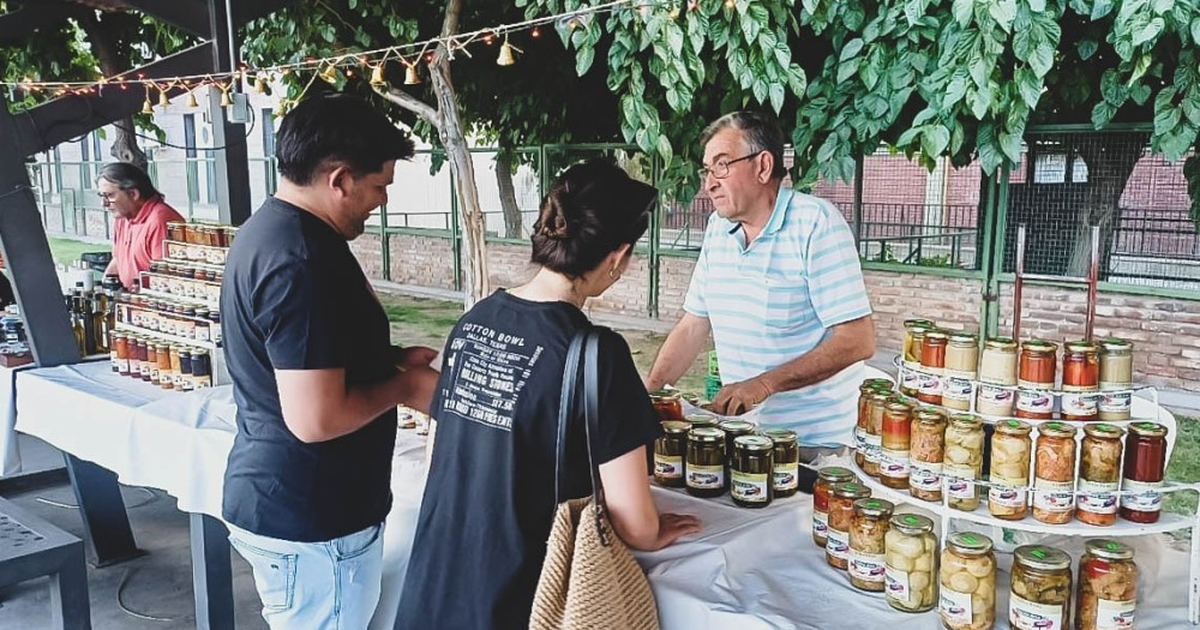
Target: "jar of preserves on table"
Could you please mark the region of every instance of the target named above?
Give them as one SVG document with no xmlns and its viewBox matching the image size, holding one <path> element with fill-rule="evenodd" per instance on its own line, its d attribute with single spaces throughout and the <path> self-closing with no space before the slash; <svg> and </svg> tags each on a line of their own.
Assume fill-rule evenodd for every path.
<svg viewBox="0 0 1200 630">
<path fill-rule="evenodd" d="M 691 428 L 699 428 L 706 427 L 717 428 L 719 420 L 716 416 L 705 413 L 697 413 L 687 415 L 684 421 L 688 422 Z"/>
<path fill-rule="evenodd" d="M 860 499 L 870 498 L 871 492 L 869 488 L 853 482 L 839 483 L 832 489 L 828 503 L 828 527 L 825 551 L 827 564 L 844 570 L 848 569 L 850 553 L 849 536 L 854 514 L 854 502 Z"/>
<path fill-rule="evenodd" d="M 1085 435 L 1082 441 L 1078 480 L 1078 502 L 1076 516 L 1082 522 L 1096 526 L 1108 526 L 1115 523 L 1118 506 L 1118 496 L 1122 450 L 1121 438 L 1125 435 L 1124 429 L 1101 422 L 1085 425 L 1084 431 Z"/>
<path fill-rule="evenodd" d="M 992 541 L 984 535 L 973 532 L 958 532 L 948 536 L 940 559 L 939 578 L 940 587 L 939 612 L 944 627 L 950 630 L 990 630 L 995 621 L 995 582 L 996 566 Z"/>
<path fill-rule="evenodd" d="M 885 592 L 887 601 L 893 608 L 906 612 L 924 612 L 932 609 L 937 605 L 938 595 L 936 576 L 938 547 L 938 541 L 933 532 L 933 521 L 926 517 L 914 514 L 897 514 L 892 517 L 885 539 Z"/>
<path fill-rule="evenodd" d="M 735 419 L 723 421 L 718 424 L 718 428 L 725 433 L 727 469 L 727 482 L 729 478 L 728 474 L 733 462 L 735 450 L 735 440 L 739 437 L 753 434 L 756 428 L 754 423 L 748 421 Z"/>
<path fill-rule="evenodd" d="M 946 418 L 940 410 L 928 406 L 916 409 L 916 417 L 911 424 L 911 431 L 909 491 L 912 496 L 927 501 L 942 502 L 942 472 L 945 449 Z"/>
<path fill-rule="evenodd" d="M 1066 630 L 1069 617 L 1069 605 L 1071 594 L 1071 557 L 1059 549 L 1037 545 L 1021 546 L 1015 549 L 1009 603 L 1009 620 L 1012 630 Z"/>
<path fill-rule="evenodd" d="M 1133 373 L 1132 345 L 1130 341 L 1114 338 L 1100 340 L 1099 347 L 1099 383 L 1100 397 L 1098 405 L 1098 418 L 1103 421 L 1115 421 L 1128 420 L 1131 416 L 1132 401 Z"/>
<path fill-rule="evenodd" d="M 1124 519 L 1143 524 L 1156 523 L 1160 517 L 1162 502 L 1162 488 L 1166 461 L 1166 427 L 1156 423 L 1139 422 L 1129 425 L 1124 454 L 1124 469 L 1121 490 L 1122 499 L 1119 513 Z"/>
<path fill-rule="evenodd" d="M 1035 452 L 1035 472 L 1033 517 L 1039 521 L 1049 524 L 1065 524 L 1072 519 L 1075 509 L 1075 492 L 1076 427 L 1060 422 L 1050 422 L 1040 425 Z"/>
<path fill-rule="evenodd" d="M 1032 444 L 1030 436 L 1032 428 L 1029 424 L 1018 420 L 1007 420 L 996 424 L 992 442 L 990 466 L 990 487 L 988 495 L 988 505 L 991 515 L 1004 520 L 1020 520 L 1026 515 L 1028 508 L 1028 498 L 1026 488 L 1029 484 L 1029 472 Z"/>
<path fill-rule="evenodd" d="M 1137 594 L 1138 569 L 1134 561 L 1134 552 L 1132 548 L 1118 541 L 1098 539 L 1088 541 L 1079 565 L 1076 604 L 1076 629 L 1081 630 L 1121 630 L 1134 628 Z"/>
<path fill-rule="evenodd" d="M 1018 389 L 1016 403 L 1016 417 L 1031 419 L 1049 419 L 1053 417 L 1054 407 L 1054 400 L 1049 392 L 1055 389 L 1057 344 L 1037 339 L 1023 342 L 1019 365 Z"/>
<path fill-rule="evenodd" d="M 772 440 L 773 446 L 773 465 L 772 486 L 775 498 L 784 498 L 792 496 L 798 491 L 798 482 L 799 456 L 798 437 L 795 431 L 784 429 L 770 429 L 763 432 L 765 436 Z"/>
<path fill-rule="evenodd" d="M 725 433 L 714 427 L 691 428 L 688 435 L 687 455 L 685 465 L 685 475 L 687 491 L 694 496 L 705 498 L 720 496 L 725 491 Z"/>
<path fill-rule="evenodd" d="M 734 441 L 734 456 L 731 471 L 730 493 L 734 503 L 742 507 L 759 508 L 769 505 L 774 497 L 772 482 L 774 460 L 773 455 L 773 443 L 770 438 L 756 435 L 740 435 Z"/>
<path fill-rule="evenodd" d="M 882 428 L 882 444 L 879 467 L 879 482 L 888 487 L 898 489 L 907 489 L 909 485 L 910 447 L 911 438 L 910 433 L 912 407 L 903 403 L 894 402 L 887 405 Z"/>
<path fill-rule="evenodd" d="M 948 495 L 948 505 L 953 508 L 965 511 L 973 511 L 978 508 L 980 501 L 977 483 L 981 476 L 982 468 L 984 433 L 982 422 L 968 414 L 956 414 L 950 418 L 945 435 L 945 453 L 943 467 L 943 475 L 946 480 L 946 491 Z"/>
<path fill-rule="evenodd" d="M 814 484 L 813 505 L 812 536 L 815 544 L 821 548 L 826 548 L 829 519 L 829 504 L 834 486 L 841 484 L 858 480 L 852 471 L 839 466 L 829 466 L 821 468 L 818 472 L 818 477 Z"/>
<path fill-rule="evenodd" d="M 1065 343 L 1062 364 L 1062 385 L 1063 393 L 1061 407 L 1063 419 L 1071 421 L 1088 421 L 1097 419 L 1098 415 L 1099 364 L 1097 346 L 1085 341 L 1074 341 Z"/>
<path fill-rule="evenodd" d="M 882 443 L 882 429 L 889 398 L 887 394 L 877 391 L 868 399 L 868 409 L 869 413 L 867 431 L 865 439 L 865 450 L 863 472 L 872 477 L 878 477 L 881 457 Z"/>
<path fill-rule="evenodd" d="M 649 393 L 652 404 L 658 416 L 660 421 L 676 421 L 684 419 L 682 404 L 681 394 L 678 390 L 662 389 Z"/>
<path fill-rule="evenodd" d="M 963 411 L 969 410 L 973 388 L 973 382 L 977 375 L 979 354 L 977 335 L 969 332 L 957 332 L 950 335 L 945 356 L 945 366 L 942 381 L 942 398 L 941 405 L 947 408 Z"/>
<path fill-rule="evenodd" d="M 663 434 L 656 439 L 654 447 L 654 479 L 663 487 L 682 487 L 686 486 L 684 475 L 685 468 L 684 461 L 687 449 L 689 424 L 681 421 L 669 421 L 661 423 Z"/>
<path fill-rule="evenodd" d="M 949 335 L 945 331 L 931 330 L 926 332 L 922 339 L 920 368 L 921 372 L 918 381 L 918 391 L 917 398 L 923 402 L 940 405 L 942 401 L 942 379 L 944 371 Z"/>
<path fill-rule="evenodd" d="M 1017 383 L 1017 343 L 1009 338 L 993 338 L 986 341 L 980 358 L 976 407 L 978 413 L 989 416 L 1008 417 L 1013 415 L 1015 403 L 1015 387 Z"/>
<path fill-rule="evenodd" d="M 849 540 L 850 547 L 849 572 L 851 584 L 858 589 L 873 592 L 882 592 L 885 588 L 885 566 L 886 536 L 895 506 L 890 501 L 874 498 L 867 498 L 854 501 Z"/>
</svg>

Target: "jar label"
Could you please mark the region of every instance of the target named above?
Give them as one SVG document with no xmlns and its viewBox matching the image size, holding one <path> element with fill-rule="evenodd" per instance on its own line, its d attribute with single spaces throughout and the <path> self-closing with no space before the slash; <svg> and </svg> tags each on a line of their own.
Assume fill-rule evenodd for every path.
<svg viewBox="0 0 1200 630">
<path fill-rule="evenodd" d="M 1027 506 L 1027 493 L 1024 488 L 1028 480 L 1016 478 L 1007 478 L 994 475 L 991 479 L 992 486 L 989 490 L 988 497 L 989 503 L 1004 508 L 1017 509 Z"/>
<path fill-rule="evenodd" d="M 1130 413 L 1132 404 L 1132 394 L 1129 392 L 1123 392 L 1113 393 L 1105 392 L 1100 395 L 1100 399 L 1098 403 L 1099 411 L 1105 413 Z"/>
<path fill-rule="evenodd" d="M 976 499 L 975 481 L 975 468 L 950 465 L 944 465 L 945 483 L 945 491 L 951 499 Z"/>
<path fill-rule="evenodd" d="M 937 396 L 941 395 L 942 387 L 941 377 L 932 374 L 922 373 L 919 375 L 918 390 L 920 394 L 931 396 Z"/>
<path fill-rule="evenodd" d="M 910 369 L 905 369 L 903 373 L 901 385 L 902 389 L 907 390 L 918 390 L 920 381 L 920 374 Z"/>
<path fill-rule="evenodd" d="M 1089 393 L 1064 393 L 1062 397 L 1062 413 L 1066 415 L 1077 416 L 1095 416 L 1098 411 L 1098 394 L 1091 392 Z"/>
<path fill-rule="evenodd" d="M 1017 382 L 1018 387 L 1022 389 L 1039 390 L 1050 390 L 1054 388 L 1054 381 L 1045 382 L 1029 381 L 1020 378 Z"/>
<path fill-rule="evenodd" d="M 1038 390 L 1022 389 L 1018 391 L 1016 407 L 1019 410 L 1030 413 L 1045 414 L 1052 413 L 1053 409 L 1053 398 L 1046 392 Z"/>
<path fill-rule="evenodd" d="M 1118 601 L 1099 599 L 1097 605 L 1097 609 L 1095 630 L 1131 630 L 1134 626 L 1136 600 Z"/>
<path fill-rule="evenodd" d="M 866 440 L 865 441 L 866 431 L 863 427 L 856 427 L 854 431 L 855 448 L 860 451 L 864 451 Z"/>
<path fill-rule="evenodd" d="M 689 487 L 700 489 L 716 489 L 724 487 L 724 465 L 713 466 L 695 465 L 688 465 L 686 472 L 686 482 Z"/>
<path fill-rule="evenodd" d="M 130 368 L 130 362 L 126 359 L 117 359 L 115 364 L 117 368 L 118 372 L 123 374 L 129 372 Z"/>
<path fill-rule="evenodd" d="M 1079 510 L 1095 514 L 1109 515 L 1117 512 L 1117 491 L 1119 487 L 1118 482 L 1095 482 L 1082 479 L 1078 481 L 1078 492 Z"/>
<path fill-rule="evenodd" d="M 911 596 L 911 590 L 909 577 L 909 573 L 895 568 L 889 565 L 885 567 L 885 593 L 887 598 L 904 603 L 909 603 Z"/>
<path fill-rule="evenodd" d="M 667 479 L 678 479 L 682 478 L 684 469 L 682 456 L 669 456 L 656 454 L 654 458 L 655 466 L 655 476 Z"/>
<path fill-rule="evenodd" d="M 884 554 L 866 553 L 851 549 L 848 568 L 851 576 L 863 581 L 881 583 L 885 582 L 886 563 Z"/>
<path fill-rule="evenodd" d="M 204 325 L 198 325 L 194 327 L 195 339 L 198 341 L 210 341 L 209 327 Z"/>
<path fill-rule="evenodd" d="M 151 381 L 156 383 L 160 381 L 160 374 L 159 370 L 156 366 L 152 366 L 149 371 Z"/>
<path fill-rule="evenodd" d="M 942 464 L 938 463 L 929 463 L 912 460 L 910 467 L 910 475 L 909 484 L 911 489 L 926 491 L 938 491 L 941 486 L 941 476 Z"/>
<path fill-rule="evenodd" d="M 769 487 L 771 477 L 767 474 L 746 473 L 734 469 L 731 474 L 731 483 L 730 490 L 732 497 L 747 502 L 760 502 L 764 503 L 770 500 Z"/>
<path fill-rule="evenodd" d="M 1074 483 L 1069 481 L 1065 482 L 1047 480 L 1040 478 L 1035 478 L 1034 506 L 1039 509 L 1054 512 L 1069 512 L 1073 510 L 1075 501 L 1074 494 Z"/>
<path fill-rule="evenodd" d="M 909 477 L 909 461 L 910 451 L 906 450 L 902 451 L 883 448 L 880 452 L 879 473 L 883 476 L 900 479 Z"/>
<path fill-rule="evenodd" d="M 867 434 L 865 440 L 864 458 L 867 462 L 878 463 L 881 457 L 881 453 L 882 437 L 879 435 Z"/>
<path fill-rule="evenodd" d="M 834 558 L 841 560 L 848 560 L 850 551 L 849 542 L 849 533 L 847 532 L 829 528 L 827 532 L 826 552 Z"/>
<path fill-rule="evenodd" d="M 972 389 L 972 381 L 968 378 L 946 377 L 943 382 L 942 396 L 952 400 L 969 401 Z"/>
<path fill-rule="evenodd" d="M 828 512 L 813 511 L 812 528 L 814 535 L 821 537 L 826 537 L 828 534 Z"/>
<path fill-rule="evenodd" d="M 1009 615 L 1011 627 L 1015 630 L 1063 630 L 1063 606 L 1037 603 L 1023 598 L 1013 593 L 1010 598 Z"/>
<path fill-rule="evenodd" d="M 1124 479 L 1122 483 L 1122 492 L 1121 507 L 1135 511 L 1144 512 L 1156 512 L 1161 510 L 1162 504 L 1162 494 L 1159 490 L 1163 482 L 1140 482 L 1128 479 Z"/>
<path fill-rule="evenodd" d="M 210 377 L 198 377 L 194 379 L 194 385 L 195 389 L 201 389 L 211 387 L 212 383 Z"/>
<path fill-rule="evenodd" d="M 773 465 L 773 486 L 776 491 L 786 491 L 798 488 L 798 469 L 799 467 L 797 463 L 786 463 Z"/>
<path fill-rule="evenodd" d="M 943 620 L 948 624 L 954 625 L 971 624 L 973 615 L 972 604 L 972 594 L 959 592 L 943 587 L 940 592 L 939 603 L 939 611 Z"/>
<path fill-rule="evenodd" d="M 983 414 L 1006 416 L 1011 415 L 1014 402 L 1014 390 L 1008 389 L 994 385 L 980 384 L 978 391 L 978 400 L 977 411 Z"/>
</svg>

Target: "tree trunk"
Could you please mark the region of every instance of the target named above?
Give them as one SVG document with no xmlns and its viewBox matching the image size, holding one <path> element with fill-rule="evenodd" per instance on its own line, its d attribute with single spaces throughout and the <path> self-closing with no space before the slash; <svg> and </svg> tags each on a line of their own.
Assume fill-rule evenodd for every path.
<svg viewBox="0 0 1200 630">
<path fill-rule="evenodd" d="M 513 156 L 511 152 L 501 150 L 497 155 L 495 161 L 496 175 L 505 224 L 505 234 L 507 239 L 522 239 L 523 223 L 523 217 L 517 202 L 513 177 Z"/>
<path fill-rule="evenodd" d="M 1066 269 L 1067 275 L 1084 277 L 1088 275 L 1091 258 L 1091 226 L 1100 226 L 1101 277 L 1107 268 L 1114 228 L 1120 220 L 1120 199 L 1135 166 L 1146 150 L 1148 140 L 1145 133 L 1112 134 L 1107 132 L 1074 136 L 1075 150 L 1088 165 L 1088 184 L 1086 196 L 1078 212 L 1072 249 Z"/>
<path fill-rule="evenodd" d="M 110 77 L 130 69 L 117 49 L 116 44 L 102 24 L 94 11 L 86 11 L 76 19 L 87 35 L 93 51 L 98 59 L 104 76 Z M 147 169 L 148 162 L 146 154 L 137 143 L 134 122 L 132 116 L 126 116 L 115 123 L 116 134 L 110 152 L 111 156 L 120 161 L 132 163 L 143 170 Z"/>
</svg>

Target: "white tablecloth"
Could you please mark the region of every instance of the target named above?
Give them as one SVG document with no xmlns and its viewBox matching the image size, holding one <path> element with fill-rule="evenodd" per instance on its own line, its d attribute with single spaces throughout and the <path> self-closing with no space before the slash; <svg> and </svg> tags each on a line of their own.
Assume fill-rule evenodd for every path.
<svg viewBox="0 0 1200 630">
<path fill-rule="evenodd" d="M 0 366 L 0 477 L 14 475 L 22 471 L 22 459 L 15 428 L 16 416 L 15 377 L 18 370 L 25 369 L 30 366 L 11 368 Z"/>
<path fill-rule="evenodd" d="M 893 611 L 880 595 L 853 590 L 844 573 L 830 568 L 810 538 L 811 500 L 806 494 L 779 501 L 762 511 L 737 508 L 728 499 L 700 500 L 676 490 L 654 489 L 660 510 L 696 514 L 705 525 L 702 534 L 659 552 L 637 554 L 655 590 L 664 630 L 888 628 L 898 630 L 933 630 L 941 626 L 935 613 L 912 615 Z M 223 472 L 235 429 L 232 396 L 228 386 L 184 394 L 168 392 L 112 374 L 105 363 L 23 371 L 18 374 L 17 429 L 115 472 L 123 483 L 161 488 L 177 498 L 180 509 L 220 517 Z M 424 483 L 423 439 L 410 430 L 399 432 L 392 481 L 395 503 L 385 528 L 383 597 L 371 628 L 392 628 Z M 1137 627 L 1142 630 L 1186 628 L 1187 553 L 1169 548 L 1160 535 L 1133 541 L 1142 575 Z M 1081 539 L 1051 539 L 1078 558 L 1082 548 Z M 1007 598 L 1001 593 L 997 609 L 1006 610 Z M 1007 569 L 1009 556 L 1001 553 L 1001 566 Z M 997 579 L 1003 591 L 1008 574 Z"/>
</svg>

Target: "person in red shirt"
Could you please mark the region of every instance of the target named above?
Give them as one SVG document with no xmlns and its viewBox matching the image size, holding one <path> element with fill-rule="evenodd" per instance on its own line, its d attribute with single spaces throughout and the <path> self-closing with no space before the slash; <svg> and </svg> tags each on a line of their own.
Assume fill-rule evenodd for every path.
<svg viewBox="0 0 1200 630">
<path fill-rule="evenodd" d="M 115 217 L 113 257 L 105 271 L 105 276 L 116 275 L 127 289 L 132 288 L 140 272 L 149 269 L 151 260 L 164 258 L 163 243 L 167 236 L 167 223 L 184 221 L 183 217 L 164 201 L 163 197 L 145 172 L 134 164 L 122 162 L 104 165 L 97 178 L 97 190 L 103 205 Z"/>
</svg>

